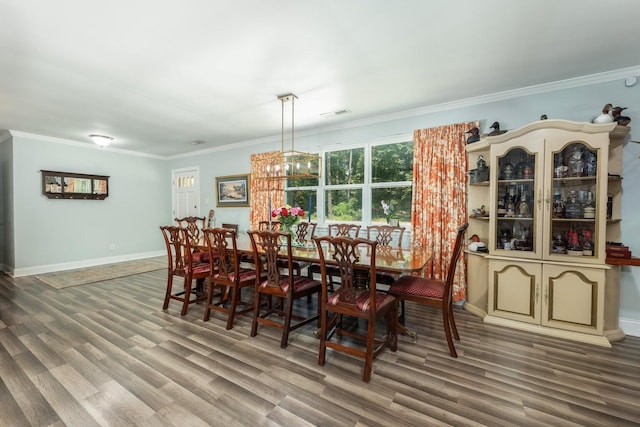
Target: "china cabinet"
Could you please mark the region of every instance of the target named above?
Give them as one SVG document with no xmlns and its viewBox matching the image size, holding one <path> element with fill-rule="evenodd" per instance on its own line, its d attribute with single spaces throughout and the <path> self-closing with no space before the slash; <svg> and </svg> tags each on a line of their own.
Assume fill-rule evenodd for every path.
<svg viewBox="0 0 640 427">
<path fill-rule="evenodd" d="M 606 263 L 606 241 L 620 241 L 620 214 L 622 169 L 622 145 L 630 128 L 613 124 L 596 124 L 546 119 L 483 141 L 481 146 L 468 148 L 469 164 L 474 162 L 473 156 L 483 155 L 491 166 L 488 185 L 479 190 L 477 184 L 469 181 L 468 198 L 470 206 L 482 203 L 487 207 L 487 218 L 476 218 L 474 230 L 488 241 L 488 253 L 468 264 L 469 271 L 468 302 L 473 312 L 486 314 L 485 321 L 602 345 L 624 336 L 618 325 L 618 268 Z M 475 279 L 485 271 L 489 274 L 487 278 Z"/>
</svg>

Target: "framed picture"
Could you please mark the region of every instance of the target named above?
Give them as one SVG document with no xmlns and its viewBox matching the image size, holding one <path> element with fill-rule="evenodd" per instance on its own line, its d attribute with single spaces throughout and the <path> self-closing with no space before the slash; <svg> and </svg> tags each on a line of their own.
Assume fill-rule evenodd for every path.
<svg viewBox="0 0 640 427">
<path fill-rule="evenodd" d="M 244 175 L 239 175 L 216 177 L 217 207 L 249 207 L 249 174 Z"/>
</svg>

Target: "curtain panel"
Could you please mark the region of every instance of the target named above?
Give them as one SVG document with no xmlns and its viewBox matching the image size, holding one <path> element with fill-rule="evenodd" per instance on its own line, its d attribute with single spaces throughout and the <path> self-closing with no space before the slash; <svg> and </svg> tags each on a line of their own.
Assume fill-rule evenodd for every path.
<svg viewBox="0 0 640 427">
<path fill-rule="evenodd" d="M 284 205 L 284 182 L 281 180 L 268 180 L 259 177 L 266 175 L 266 169 L 261 170 L 260 160 L 278 153 L 278 151 L 271 152 L 252 154 L 251 159 L 250 193 L 251 193 L 250 212 L 250 230 L 257 230 L 260 221 L 268 221 L 270 213 L 269 207 L 275 208 Z M 266 166 L 266 163 L 261 164 Z"/>
<path fill-rule="evenodd" d="M 433 260 L 423 274 L 428 277 L 444 280 L 451 258 L 451 254 L 458 228 L 467 222 L 467 203 L 466 184 L 467 174 L 466 137 L 465 132 L 475 126 L 479 126 L 479 122 L 468 122 L 414 131 L 413 197 L 412 204 L 412 244 L 414 248 L 423 248 L 434 254 Z M 456 270 L 453 291 L 454 302 L 466 299 L 466 267 L 462 253 Z"/>
</svg>

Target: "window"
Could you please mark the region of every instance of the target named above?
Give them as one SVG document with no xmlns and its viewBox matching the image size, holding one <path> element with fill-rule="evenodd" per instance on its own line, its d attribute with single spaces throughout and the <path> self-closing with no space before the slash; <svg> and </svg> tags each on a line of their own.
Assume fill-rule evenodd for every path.
<svg viewBox="0 0 640 427">
<path fill-rule="evenodd" d="M 385 223 L 389 217 L 396 218 L 406 226 L 410 223 L 411 216 L 413 166 L 413 141 L 403 141 L 399 140 L 389 143 L 370 143 L 337 150 L 329 150 L 322 153 L 324 160 L 324 172 L 319 183 L 317 179 L 287 180 L 285 198 L 287 204 L 301 207 L 307 211 L 311 208 L 313 222 L 346 222 Z M 388 215 L 384 214 L 382 200 L 390 207 Z"/>
<path fill-rule="evenodd" d="M 398 218 L 400 222 L 410 223 L 411 219 L 412 186 L 413 170 L 413 141 L 399 143 L 371 146 L 371 222 L 386 222 L 387 217 Z M 388 207 L 388 216 L 384 216 L 383 201 Z"/>
</svg>

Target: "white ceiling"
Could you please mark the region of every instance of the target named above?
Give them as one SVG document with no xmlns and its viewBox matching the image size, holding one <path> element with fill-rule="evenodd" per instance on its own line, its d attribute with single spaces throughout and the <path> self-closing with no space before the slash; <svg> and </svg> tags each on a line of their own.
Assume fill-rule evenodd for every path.
<svg viewBox="0 0 640 427">
<path fill-rule="evenodd" d="M 88 134 L 99 133 L 115 137 L 114 147 L 166 156 L 279 135 L 281 123 L 279 94 L 293 92 L 300 98 L 296 103 L 296 130 L 318 128 L 488 94 L 640 65 L 640 0 L 547 0 L 525 1 L 501 0 L 328 0 L 315 2 L 299 0 L 109 0 L 0 0 L 0 129 L 10 129 L 89 143 Z M 352 113 L 325 118 L 320 114 L 348 108 Z M 205 145 L 192 145 L 195 140 L 207 141 Z"/>
</svg>

